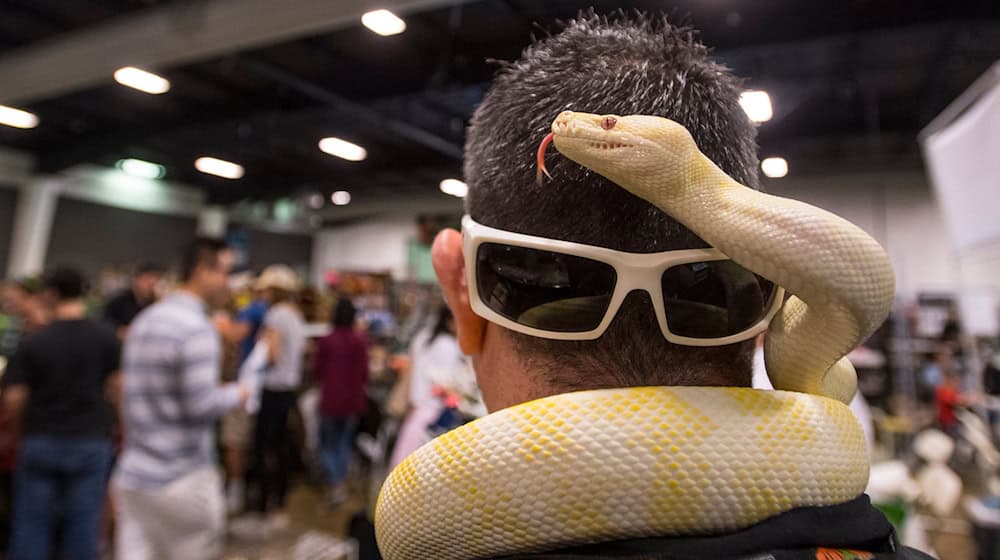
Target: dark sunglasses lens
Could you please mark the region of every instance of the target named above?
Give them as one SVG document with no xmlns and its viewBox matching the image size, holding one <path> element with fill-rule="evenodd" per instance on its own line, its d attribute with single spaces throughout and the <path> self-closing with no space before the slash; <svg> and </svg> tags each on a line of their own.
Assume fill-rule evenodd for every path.
<svg viewBox="0 0 1000 560">
<path fill-rule="evenodd" d="M 731 260 L 721 260 L 678 265 L 667 269 L 662 276 L 662 286 L 667 323 L 670 331 L 677 335 L 694 338 L 721 338 L 737 334 L 751 328 L 766 316 L 776 289 L 773 283 L 740 266 Z"/>
<path fill-rule="evenodd" d="M 489 308 L 503 316 L 522 325 L 553 332 L 585 332 L 593 330 L 600 324 L 610 303 L 616 280 L 615 269 L 604 263 L 585 258 L 541 250 L 485 242 L 479 248 L 477 255 L 477 287 L 481 299 Z"/>
</svg>

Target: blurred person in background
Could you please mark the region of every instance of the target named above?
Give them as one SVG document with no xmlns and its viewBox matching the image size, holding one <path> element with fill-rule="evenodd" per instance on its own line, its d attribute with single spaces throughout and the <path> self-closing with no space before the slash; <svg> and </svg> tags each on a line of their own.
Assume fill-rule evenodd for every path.
<svg viewBox="0 0 1000 560">
<path fill-rule="evenodd" d="M 244 508 L 247 495 L 246 478 L 247 474 L 246 461 L 252 442 L 252 431 L 254 420 L 245 407 L 237 407 L 226 414 L 222 419 L 220 432 L 224 455 L 226 499 L 228 513 L 240 513 Z M 262 291 L 253 286 L 251 281 L 252 299 L 230 319 L 215 322 L 227 344 L 237 344 L 237 359 L 234 371 L 238 371 L 252 351 L 255 345 L 269 307 L 269 302 Z"/>
<path fill-rule="evenodd" d="M 920 377 L 921 391 L 929 398 L 933 397 L 935 391 L 944 381 L 947 371 L 958 372 L 959 364 L 955 358 L 953 349 L 948 343 L 940 343 L 931 360 L 926 363 L 922 369 Z"/>
<path fill-rule="evenodd" d="M 109 299 L 105 306 L 103 313 L 105 320 L 115 328 L 120 338 L 124 340 L 128 328 L 141 311 L 155 302 L 157 295 L 157 287 L 163 278 L 166 270 L 160 264 L 146 263 L 136 269 L 131 280 L 130 286 Z"/>
<path fill-rule="evenodd" d="M 224 304 L 228 294 L 227 277 L 234 256 L 223 241 L 199 237 L 184 249 L 181 265 L 182 288 L 140 313 L 130 328 L 123 355 L 124 393 L 122 411 L 126 432 L 125 446 L 113 480 L 117 510 L 116 557 L 131 560 L 165 558 L 182 560 L 215 559 L 220 555 L 224 534 L 225 512 L 220 478 L 215 467 L 214 423 L 228 411 L 247 402 L 249 390 L 235 383 L 220 384 L 221 341 L 208 313 L 210 308 Z"/>
<path fill-rule="evenodd" d="M 314 372 L 321 387 L 320 412 L 320 458 L 330 486 L 330 505 L 342 504 L 348 497 L 346 478 L 353 448 L 353 441 L 360 417 L 366 410 L 366 390 L 369 374 L 368 343 L 366 337 L 355 329 L 356 310 L 349 298 L 341 298 L 337 303 L 332 316 L 333 331 L 317 343 Z"/>
<path fill-rule="evenodd" d="M 14 511 L 10 558 L 49 560 L 57 512 L 61 514 L 63 558 L 97 559 L 99 529 L 112 453 L 111 430 L 111 408 L 107 396 L 117 401 L 120 351 L 117 335 L 104 324 L 87 318 L 83 300 L 87 284 L 79 270 L 58 267 L 44 278 L 46 296 L 55 302 L 52 322 L 23 340 L 11 362 L 6 376 L 3 403 L 14 433 L 22 434 L 15 473 Z"/>
<path fill-rule="evenodd" d="M 158 288 L 166 272 L 164 267 L 155 263 L 143 263 L 133 270 L 130 281 L 130 285 L 109 298 L 105 304 L 102 315 L 105 321 L 114 328 L 119 340 L 124 341 L 130 325 L 140 312 L 155 302 Z M 114 504 L 109 493 L 103 530 L 105 542 L 111 542 L 113 538 L 113 526 Z M 112 435 L 115 457 L 120 453 L 123 440 L 122 423 L 115 413 L 113 420 Z"/>
<path fill-rule="evenodd" d="M 36 329 L 45 318 L 41 311 L 40 298 L 37 293 L 39 289 L 34 280 L 26 279 L 18 281 L 7 281 L 0 288 L 0 373 L 5 375 L 9 360 L 14 354 L 27 328 L 33 323 Z M 14 427 L 9 414 L 0 414 L 0 550 L 7 550 L 9 542 L 10 520 L 12 508 L 12 480 L 16 457 L 16 444 L 17 434 L 13 432 Z M 33 314 L 37 320 L 31 319 Z"/>
<path fill-rule="evenodd" d="M 264 292 L 254 285 L 253 290 L 253 298 L 248 304 L 238 311 L 235 317 L 235 330 L 232 336 L 240 342 L 240 365 L 248 357 L 255 345 L 269 307 L 269 302 Z"/>
<path fill-rule="evenodd" d="M 410 409 L 402 426 L 393 451 L 390 467 L 395 467 L 411 453 L 431 439 L 431 433 L 428 427 L 436 421 L 444 410 L 444 404 L 441 398 L 436 394 L 432 380 L 434 370 L 452 370 L 463 366 L 464 357 L 458 345 L 454 319 L 449 308 L 443 305 L 437 313 L 432 326 L 417 333 L 410 345 L 409 353 L 411 359 L 409 389 L 409 399 Z"/>
<path fill-rule="evenodd" d="M 288 424 L 290 414 L 297 401 L 297 392 L 301 383 L 301 372 L 306 340 L 305 322 L 293 299 L 300 285 L 297 276 L 287 265 L 273 265 L 263 271 L 255 286 L 263 295 L 269 306 L 261 328 L 259 339 L 268 346 L 267 364 L 261 382 L 260 406 L 254 431 L 254 463 L 253 470 L 257 492 L 255 510 L 262 516 L 268 515 L 266 529 L 281 530 L 286 529 L 290 521 L 285 511 L 292 461 Z"/>
<path fill-rule="evenodd" d="M 10 357 L 16 349 L 18 343 L 22 337 L 37 330 L 49 322 L 51 313 L 50 306 L 42 292 L 42 283 L 34 278 L 25 278 L 20 280 L 5 282 L 0 293 L 0 314 L 4 316 L 2 332 L 0 336 L 0 356 Z"/>
<path fill-rule="evenodd" d="M 970 406 L 975 403 L 973 396 L 963 392 L 961 376 L 955 368 L 948 368 L 943 371 L 943 379 L 936 388 L 934 393 L 937 412 L 937 421 L 940 429 L 954 438 L 958 438 L 960 434 L 960 429 L 955 410 L 960 407 Z"/>
<path fill-rule="evenodd" d="M 13 355 L 19 341 L 21 332 L 20 319 L 23 313 L 24 304 L 29 296 L 28 291 L 19 283 L 15 281 L 6 281 L 0 288 L 0 356 L 9 357 Z"/>
</svg>

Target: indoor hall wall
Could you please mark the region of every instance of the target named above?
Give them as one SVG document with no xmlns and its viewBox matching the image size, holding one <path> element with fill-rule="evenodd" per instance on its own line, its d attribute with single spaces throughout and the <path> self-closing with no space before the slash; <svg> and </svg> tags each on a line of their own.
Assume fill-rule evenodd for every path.
<svg viewBox="0 0 1000 560">
<path fill-rule="evenodd" d="M 768 192 L 808 202 L 842 216 L 866 230 L 884 246 L 892 259 L 897 278 L 897 293 L 906 297 L 929 291 L 957 291 L 962 284 L 959 261 L 950 244 L 939 207 L 923 172 L 916 170 L 895 172 L 848 173 L 813 177 L 797 177 L 793 175 L 777 180 L 768 180 L 765 185 Z"/>
<path fill-rule="evenodd" d="M 9 256 L 9 250 L 11 246 L 14 220 L 19 192 L 13 185 L 0 184 L 0 274 L 7 270 L 7 263 Z"/>
<path fill-rule="evenodd" d="M 407 244 L 417 233 L 415 215 L 392 215 L 369 219 L 362 222 L 327 229 L 317 234 L 313 249 L 314 277 L 317 284 L 322 285 L 324 272 L 329 269 L 374 272 L 389 271 L 395 278 L 402 279 L 408 277 Z"/>
<path fill-rule="evenodd" d="M 253 227 L 239 225 L 232 228 L 242 230 L 247 236 L 248 250 L 248 259 L 247 266 L 252 270 L 258 271 L 270 265 L 277 264 L 284 264 L 299 272 L 311 277 L 314 237 L 310 234 L 271 231 Z"/>
<path fill-rule="evenodd" d="M 79 266 L 96 282 L 96 274 L 105 266 L 129 266 L 148 261 L 152 261 L 171 267 L 176 265 L 182 247 L 194 237 L 197 226 L 197 218 L 193 216 L 181 216 L 137 211 L 61 196 L 58 201 L 45 261 L 47 266 L 60 265 Z"/>
</svg>

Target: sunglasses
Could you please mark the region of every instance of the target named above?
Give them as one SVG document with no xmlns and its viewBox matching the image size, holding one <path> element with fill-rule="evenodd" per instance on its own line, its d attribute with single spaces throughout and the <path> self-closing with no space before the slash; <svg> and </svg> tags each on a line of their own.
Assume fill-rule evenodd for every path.
<svg viewBox="0 0 1000 560">
<path fill-rule="evenodd" d="M 664 338 L 673 343 L 692 346 L 718 346 L 747 340 L 764 331 L 783 303 L 784 289 L 739 265 L 715 248 L 682 250 L 654 253 L 633 253 L 504 231 L 484 226 L 467 216 L 463 218 L 463 244 L 471 306 L 477 315 L 514 331 L 542 338 L 562 340 L 590 340 L 599 338 L 608 328 L 628 294 L 636 290 L 648 293 Z"/>
</svg>

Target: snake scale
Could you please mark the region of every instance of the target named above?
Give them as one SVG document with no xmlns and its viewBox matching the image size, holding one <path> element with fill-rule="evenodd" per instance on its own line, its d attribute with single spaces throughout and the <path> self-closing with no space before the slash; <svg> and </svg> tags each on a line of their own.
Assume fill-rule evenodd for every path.
<svg viewBox="0 0 1000 560">
<path fill-rule="evenodd" d="M 435 439 L 410 456 L 392 472 L 383 487 L 376 511 L 376 529 L 381 551 L 388 560 L 488 558 L 591 542 L 648 536 L 708 534 L 741 529 L 795 507 L 829 505 L 846 501 L 862 493 L 868 476 L 867 453 L 860 428 L 846 404 L 856 392 L 856 374 L 844 356 L 875 329 L 887 316 L 894 294 L 894 276 L 887 254 L 868 234 L 846 220 L 808 204 L 755 191 L 730 178 L 699 150 L 689 132 L 680 124 L 662 117 L 599 115 L 565 111 L 554 120 L 549 138 L 562 155 L 601 175 L 666 212 L 737 263 L 784 287 L 791 296 L 767 329 L 764 358 L 775 392 L 738 388 L 662 387 L 599 390 L 557 395 L 501 410 Z"/>
</svg>

